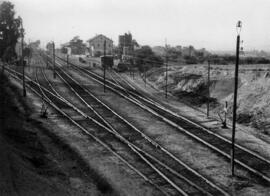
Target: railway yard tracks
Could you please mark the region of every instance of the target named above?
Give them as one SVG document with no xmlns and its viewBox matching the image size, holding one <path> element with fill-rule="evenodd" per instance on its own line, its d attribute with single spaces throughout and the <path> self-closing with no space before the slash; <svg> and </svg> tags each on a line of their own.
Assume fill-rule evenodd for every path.
<svg viewBox="0 0 270 196">
<path fill-rule="evenodd" d="M 62 69 L 58 66 L 57 71 L 58 75 L 62 80 L 74 93 L 85 105 L 87 108 L 94 112 L 99 119 L 109 128 L 118 134 L 122 136 L 139 151 L 141 152 L 143 156 L 147 158 L 147 162 L 157 168 L 156 171 L 166 178 L 169 178 L 166 180 L 174 179 L 171 183 L 175 182 L 179 183 L 183 185 L 183 181 L 188 185 L 185 187 L 192 187 L 197 190 L 193 193 L 189 189 L 188 195 L 198 194 L 199 195 L 227 195 L 227 193 L 223 190 L 191 168 L 182 162 L 158 144 L 144 134 L 137 128 L 130 123 L 124 118 L 118 114 L 89 91 L 76 81 Z M 166 172 L 164 176 L 161 172 L 159 171 Z M 182 182 L 178 182 L 180 178 Z M 104 117 L 101 116 L 102 113 Z M 175 187 L 177 185 L 172 185 Z"/>
<path fill-rule="evenodd" d="M 229 160 L 230 158 L 231 141 L 230 140 L 219 135 L 197 123 L 190 120 L 185 117 L 173 112 L 169 110 L 161 103 L 159 103 L 150 98 L 145 96 L 138 92 L 131 86 L 129 82 L 122 78 L 117 74 L 118 79 L 108 80 L 106 84 L 108 88 L 117 94 L 123 97 L 154 115 L 174 127 L 183 132 L 194 139 L 202 143 L 214 151 L 223 156 Z M 238 144 L 237 143 L 235 148 L 236 152 L 237 158 L 235 162 L 256 176 L 262 179 L 268 185 L 270 181 L 270 161 L 259 154 L 250 150 L 249 149 Z M 79 72 L 87 74 L 90 78 L 101 84 L 103 81 L 103 77 L 85 68 L 79 67 L 73 64 Z M 124 82 L 116 81 L 120 78 Z"/>
<path fill-rule="evenodd" d="M 76 80 L 64 69 L 62 69 L 65 60 L 58 57 L 56 71 L 56 73 L 70 93 L 69 94 L 81 102 L 85 107 L 76 106 L 65 98 L 54 86 L 53 81 L 48 80 L 45 73 L 42 68 L 37 70 L 34 78 L 27 78 L 27 86 L 43 100 L 49 104 L 56 110 L 80 129 L 86 134 L 93 138 L 125 163 L 129 167 L 165 195 L 230 195 L 229 190 L 225 187 L 221 187 L 197 172 L 153 140 L 107 105 L 90 91 L 87 87 Z M 140 93 L 128 82 L 122 80 L 120 76 L 112 72 L 111 80 L 106 80 L 106 87 L 112 91 L 155 116 L 195 140 L 205 145 L 212 150 L 228 159 L 230 158 L 230 141 L 208 129 L 180 115 L 169 110 L 162 104 Z M 244 147 L 237 144 L 235 152 L 238 158 L 235 160 L 237 164 L 256 176 L 265 183 L 270 183 L 270 170 L 269 172 L 270 161 Z M 70 63 L 73 70 L 86 75 L 94 81 L 103 85 L 103 77 L 89 70 Z M 8 69 L 12 76 L 20 80 L 22 75 L 14 70 Z M 96 129 L 90 129 L 87 127 L 93 127 Z"/>
<path fill-rule="evenodd" d="M 203 126 L 167 109 L 162 103 L 159 103 L 150 98 L 145 96 L 131 88 L 129 88 L 130 84 L 127 85 L 128 82 L 126 82 L 125 87 L 119 80 L 116 84 L 117 78 L 113 80 L 107 80 L 106 84 L 108 88 L 117 94 L 123 97 L 159 118 L 170 125 L 176 128 L 181 132 L 184 133 L 197 141 L 198 141 L 224 157 L 229 160 L 230 158 L 231 141 L 217 134 Z M 236 144 L 235 151 L 237 159 L 234 159 L 236 163 L 264 181 L 266 184 L 270 184 L 270 161 L 259 154 L 250 150 L 249 149 L 238 144 Z M 72 64 L 78 71 L 87 75 L 93 80 L 94 80 L 102 85 L 103 80 L 102 76 L 85 68 L 79 67 L 74 64 Z M 59 59 L 63 61 L 60 57 Z"/>
<path fill-rule="evenodd" d="M 60 113 L 76 125 L 87 134 L 106 147 L 135 171 L 147 181 L 161 191 L 165 195 L 229 195 L 229 194 L 202 176 L 200 176 L 192 171 L 192 169 L 180 164 L 171 158 L 171 161 L 162 162 L 161 158 L 166 155 L 163 151 L 157 150 L 158 148 L 139 134 L 128 135 L 133 133 L 131 131 L 123 136 L 117 131 L 107 127 L 110 123 L 101 123 L 90 116 L 89 110 L 84 112 L 65 99 L 54 89 L 52 84 L 47 80 L 43 71 L 40 70 L 36 72 L 35 81 L 33 79 L 27 78 L 27 86 Z M 14 77 L 21 78 L 20 74 L 11 70 L 10 71 Z M 141 142 L 149 147 L 143 149 L 136 145 Z M 96 126 L 96 132 L 90 131 L 86 128 Z M 123 127 L 122 131 L 128 131 L 123 122 Z M 132 138 L 132 142 L 124 138 Z M 61 73 L 57 72 L 59 77 L 61 76 Z M 83 116 L 78 119 L 78 115 Z M 167 156 L 168 159 L 171 156 Z"/>
</svg>

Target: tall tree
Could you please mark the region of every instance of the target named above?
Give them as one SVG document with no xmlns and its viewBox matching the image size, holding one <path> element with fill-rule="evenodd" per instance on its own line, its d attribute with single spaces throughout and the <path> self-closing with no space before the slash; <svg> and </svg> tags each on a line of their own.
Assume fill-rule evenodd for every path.
<svg viewBox="0 0 270 196">
<path fill-rule="evenodd" d="M 29 47 L 35 49 L 39 48 L 40 44 L 40 40 L 35 40 L 37 41 L 31 42 L 29 43 Z"/>
<path fill-rule="evenodd" d="M 139 49 L 134 51 L 135 65 L 136 66 L 138 67 L 140 71 L 144 70 L 146 67 L 146 70 L 150 69 L 151 67 L 160 66 L 163 64 L 163 59 L 159 56 L 155 54 L 152 50 L 150 46 L 143 46 Z"/>
<path fill-rule="evenodd" d="M 73 54 L 85 54 L 86 49 L 86 45 L 82 42 L 84 41 L 80 39 L 79 36 L 75 36 L 69 43 L 69 45 L 71 48 L 72 55 Z"/>
<path fill-rule="evenodd" d="M 14 6 L 11 2 L 5 1 L 0 4 L 0 35 L 1 33 L 0 42 L 0 58 L 5 61 L 9 61 L 13 58 L 16 57 L 15 48 L 18 39 L 20 34 L 19 29 L 20 25 L 20 21 L 17 17 L 16 19 L 15 16 Z"/>
</svg>

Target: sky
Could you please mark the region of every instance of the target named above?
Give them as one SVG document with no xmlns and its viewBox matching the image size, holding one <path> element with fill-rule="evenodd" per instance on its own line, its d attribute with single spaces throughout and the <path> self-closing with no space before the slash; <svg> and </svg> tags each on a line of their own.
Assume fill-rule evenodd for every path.
<svg viewBox="0 0 270 196">
<path fill-rule="evenodd" d="M 242 21 L 241 39 L 243 43 L 244 50 L 251 50 L 253 49 L 270 51 L 270 0 L 10 0 L 15 6 L 16 13 L 23 18 L 24 25 L 26 32 L 26 40 L 41 40 L 43 46 L 48 42 L 54 40 L 57 45 L 67 42 L 77 35 L 85 41 L 93 37 L 97 34 L 103 34 L 112 39 L 117 46 L 118 42 L 118 36 L 126 32 L 130 32 L 140 45 L 148 45 L 152 46 L 165 45 L 165 39 L 170 46 L 180 45 L 185 46 L 192 45 L 196 48 L 205 48 L 208 50 L 217 50 L 222 51 L 235 50 L 236 30 L 236 24 L 238 20 Z"/>
</svg>

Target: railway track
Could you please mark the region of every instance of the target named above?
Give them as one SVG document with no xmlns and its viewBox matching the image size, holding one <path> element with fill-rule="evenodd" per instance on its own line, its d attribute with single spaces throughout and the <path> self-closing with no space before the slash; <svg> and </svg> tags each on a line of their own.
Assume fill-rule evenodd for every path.
<svg viewBox="0 0 270 196">
<path fill-rule="evenodd" d="M 51 106 L 64 117 L 68 119 L 73 124 L 104 147 L 110 152 L 112 153 L 140 176 L 147 182 L 149 183 L 162 193 L 162 195 L 188 195 L 181 188 L 170 184 L 175 184 L 169 180 L 170 179 L 165 177 L 161 171 L 155 170 L 151 163 L 148 161 L 144 161 L 144 156 L 130 145 L 126 145 L 124 141 L 119 138 L 115 137 L 115 133 L 108 129 L 104 126 L 85 114 L 77 108 L 62 97 L 58 96 L 49 90 L 39 83 L 28 78 L 27 81 L 27 87 L 30 89 L 44 101 Z M 21 80 L 21 75 L 11 70 L 9 70 L 14 78 Z M 93 127 L 93 126 L 97 128 L 95 133 L 93 133 L 93 129 L 88 130 L 88 127 Z M 78 115 L 83 117 L 78 121 Z M 38 76 L 36 76 L 36 80 L 38 80 Z"/>
<path fill-rule="evenodd" d="M 127 152 L 123 155 L 116 154 L 118 156 L 145 179 L 157 188 L 161 190 L 165 195 L 228 195 L 227 193 L 208 185 L 209 181 L 202 188 L 198 186 L 190 180 L 186 179 L 168 166 L 156 158 L 154 156 L 139 148 L 124 138 L 114 130 L 108 128 L 77 108 L 62 97 L 57 92 L 46 78 L 44 73 L 41 70 L 41 74 L 44 78 L 42 84 L 38 78 L 38 73 L 36 76 L 36 83 L 28 78 L 27 79 L 27 86 L 33 90 L 37 94 L 45 101 L 54 107 L 59 112 L 80 128 L 82 130 L 104 146 L 105 146 L 115 153 Z M 95 126 L 102 127 L 107 133 L 91 133 L 85 128 L 93 126 L 93 121 Z M 130 161 L 131 157 L 137 157 L 135 164 L 133 159 L 133 165 L 136 165 L 137 169 L 129 163 Z M 186 168 L 182 168 L 182 172 L 187 174 L 190 172 Z M 79 121 L 76 117 L 74 120 L 73 116 L 78 116 L 79 113 L 82 117 Z M 140 168 L 138 169 L 138 159 L 143 160 L 143 165 L 140 161 Z M 119 140 L 123 143 L 122 148 L 119 149 Z M 197 178 L 200 177 L 192 175 L 196 179 L 191 179 L 198 182 Z M 111 149 L 110 147 L 115 143 L 118 144 Z M 126 160 L 127 153 L 129 156 L 129 162 Z M 45 79 L 48 84 L 44 84 Z M 205 183 L 203 178 L 201 183 Z M 43 87 L 47 85 L 47 88 Z M 122 150 L 126 148 L 126 151 Z M 112 135 L 109 136 L 108 133 Z"/>
<path fill-rule="evenodd" d="M 185 164 L 174 156 L 161 146 L 145 135 L 141 131 L 135 127 L 121 116 L 114 111 L 108 106 L 100 100 L 89 91 L 71 77 L 63 70 L 58 66 L 57 71 L 58 75 L 62 80 L 81 101 L 85 104 L 87 108 L 94 112 L 101 121 L 103 121 L 103 124 L 118 134 L 122 136 L 147 158 L 151 163 L 164 172 L 166 172 L 166 176 L 168 176 L 176 182 L 182 186 L 180 187 L 185 187 L 185 191 L 190 193 L 187 195 L 229 195 L 227 193 L 212 182 L 201 175 Z M 86 109 L 84 112 L 90 111 Z M 192 186 L 194 190 L 190 189 Z"/>
<path fill-rule="evenodd" d="M 180 131 L 210 148 L 212 150 L 229 160 L 230 158 L 231 141 L 217 134 L 203 126 L 180 115 L 169 110 L 161 103 L 159 103 L 131 89 L 121 86 L 120 82 L 115 79 L 117 81 L 111 80 L 107 80 L 106 84 L 109 89 L 128 100 L 154 115 Z M 236 143 L 235 147 L 235 151 L 236 157 L 235 161 L 238 165 L 242 167 L 248 171 L 252 174 L 258 177 L 258 179 L 267 184 L 270 184 L 270 161 L 259 154 L 248 149 Z M 93 80 L 103 85 L 103 77 L 87 69 L 71 64 L 73 68 L 79 72 L 87 75 Z M 60 57 L 59 60 L 64 61 Z"/>
</svg>

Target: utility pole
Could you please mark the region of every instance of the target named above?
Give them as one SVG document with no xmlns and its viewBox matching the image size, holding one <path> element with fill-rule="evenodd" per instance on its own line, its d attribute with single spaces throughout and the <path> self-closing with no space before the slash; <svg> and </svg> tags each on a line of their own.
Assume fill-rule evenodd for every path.
<svg viewBox="0 0 270 196">
<path fill-rule="evenodd" d="M 21 56 L 22 54 L 21 59 L 22 72 L 23 76 L 23 96 L 26 97 L 26 93 L 25 82 L 25 73 L 24 58 L 23 54 L 24 44 L 24 34 L 23 23 L 22 18 L 20 18 L 21 26 L 21 30 L 20 28 L 21 34 Z"/>
<path fill-rule="evenodd" d="M 167 46 L 167 41 L 165 38 L 165 43 L 166 55 L 165 59 L 166 69 L 166 77 L 165 81 L 166 79 L 165 93 L 165 97 L 167 100 L 167 94 L 168 88 L 167 90 L 168 80 L 168 61 Z"/>
<path fill-rule="evenodd" d="M 104 40 L 104 50 L 103 65 L 103 75 L 104 89 L 104 94 L 105 92 L 106 86 L 105 82 L 106 84 L 106 67 L 105 63 L 106 49 L 106 40 Z"/>
<path fill-rule="evenodd" d="M 231 152 L 231 173 L 233 177 L 235 175 L 234 170 L 235 162 L 234 164 L 235 154 L 235 133 L 236 119 L 237 101 L 238 80 L 239 60 L 239 53 L 240 37 L 240 33 L 242 25 L 241 21 L 238 21 L 237 26 L 237 35 L 236 52 L 236 60 L 235 73 L 235 77 L 234 94 L 233 112 L 233 118 L 232 131 L 232 135 Z"/>
<path fill-rule="evenodd" d="M 228 103 L 229 102 L 225 101 L 224 115 L 224 120 L 222 129 L 223 128 L 227 128 L 227 119 L 228 107 Z"/>
<path fill-rule="evenodd" d="M 69 55 L 68 53 L 66 58 L 67 58 L 66 62 L 67 60 L 67 67 L 69 64 Z"/>
<path fill-rule="evenodd" d="M 210 59 L 208 59 L 208 83 L 207 81 L 208 93 L 207 91 L 208 95 L 206 96 L 208 96 L 207 103 L 207 117 L 209 117 L 210 102 Z"/>
<path fill-rule="evenodd" d="M 142 61 L 144 73 L 144 78 L 145 86 L 146 88 L 146 73 L 144 61 L 143 63 Z"/>
<path fill-rule="evenodd" d="M 4 74 L 5 66 L 4 61 L 3 63 L 2 59 L 1 57 L 0 62 L 2 65 L 2 74 Z M 4 32 L 0 31 L 0 40 L 3 40 L 3 33 Z"/>
<path fill-rule="evenodd" d="M 167 96 L 168 92 L 167 93 L 168 90 L 168 86 L 167 88 L 168 82 L 168 58 L 166 55 L 166 86 L 165 93 L 165 97 L 167 100 Z"/>
<path fill-rule="evenodd" d="M 134 81 L 134 68 L 133 63 L 131 58 L 130 61 L 130 73 Z"/>
<path fill-rule="evenodd" d="M 53 50 L 53 78 L 55 79 L 56 78 L 55 65 L 55 44 L 56 43 L 52 42 Z"/>
</svg>

